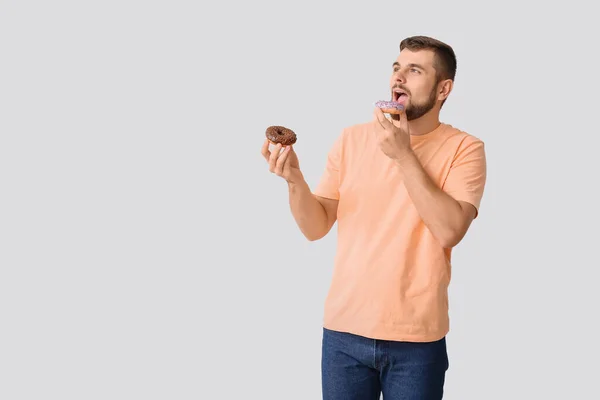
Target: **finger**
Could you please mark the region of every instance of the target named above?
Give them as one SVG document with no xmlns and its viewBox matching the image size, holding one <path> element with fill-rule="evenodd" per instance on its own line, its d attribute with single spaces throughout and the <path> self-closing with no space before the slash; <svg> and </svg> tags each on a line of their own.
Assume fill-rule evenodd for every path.
<svg viewBox="0 0 600 400">
<path fill-rule="evenodd" d="M 409 126 L 407 117 L 406 112 L 406 110 L 403 110 L 399 115 L 399 126 L 403 131 L 408 133 Z"/>
<path fill-rule="evenodd" d="M 286 158 L 286 159 L 291 157 L 292 155 L 292 154 L 297 157 L 296 153 L 295 155 L 294 145 L 289 145 L 284 148 L 284 151 L 287 153 Z"/>
<path fill-rule="evenodd" d="M 269 168 L 270 172 L 274 172 L 277 160 L 279 158 L 282 145 L 279 143 L 277 144 L 276 144 L 269 158 Z"/>
<path fill-rule="evenodd" d="M 379 107 L 375 107 L 374 111 L 374 115 L 375 119 L 379 122 L 380 126 L 382 122 L 382 119 L 385 119 L 385 116 L 383 112 Z"/>
<path fill-rule="evenodd" d="M 385 116 L 382 110 L 376 107 L 375 113 L 375 117 L 377 121 L 376 124 L 376 133 L 380 141 L 384 140 L 389 136 L 390 132 L 393 132 L 393 126 L 390 122 Z"/>
<path fill-rule="evenodd" d="M 376 134 L 380 137 L 382 133 L 385 129 L 385 128 L 382 124 L 381 119 L 381 115 L 384 113 L 377 106 L 374 111 L 375 126 Z"/>
<path fill-rule="evenodd" d="M 390 122 L 381 109 L 377 108 L 375 111 L 376 116 L 382 128 L 386 130 L 391 128 L 392 126 L 391 122 Z"/>
<path fill-rule="evenodd" d="M 274 173 L 277 175 L 281 176 L 283 174 L 283 170 L 286 162 L 291 151 L 291 146 L 285 146 L 275 165 Z"/>
<path fill-rule="evenodd" d="M 266 160 L 268 162 L 271 155 L 271 151 L 270 153 L 269 148 L 270 141 L 267 139 L 266 138 L 262 146 L 261 153 Z"/>
</svg>

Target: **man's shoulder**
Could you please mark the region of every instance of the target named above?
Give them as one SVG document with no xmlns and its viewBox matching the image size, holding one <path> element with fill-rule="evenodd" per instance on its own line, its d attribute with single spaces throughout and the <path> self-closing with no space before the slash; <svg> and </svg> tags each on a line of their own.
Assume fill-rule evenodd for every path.
<svg viewBox="0 0 600 400">
<path fill-rule="evenodd" d="M 444 135 L 447 138 L 459 141 L 462 145 L 482 144 L 484 143 L 482 139 L 474 134 L 453 126 L 447 123 L 444 123 L 445 127 L 446 127 Z"/>
<path fill-rule="evenodd" d="M 442 144 L 440 147 L 440 154 L 444 154 L 455 161 L 459 160 L 464 160 L 485 159 L 485 143 L 480 137 L 474 134 L 447 124 L 444 130 Z"/>
</svg>

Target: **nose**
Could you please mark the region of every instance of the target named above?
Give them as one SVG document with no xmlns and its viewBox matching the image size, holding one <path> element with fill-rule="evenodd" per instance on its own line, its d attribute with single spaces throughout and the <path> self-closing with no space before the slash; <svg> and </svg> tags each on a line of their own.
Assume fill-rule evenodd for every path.
<svg viewBox="0 0 600 400">
<path fill-rule="evenodd" d="M 405 77 L 401 70 L 399 70 L 394 73 L 394 81 L 397 82 L 401 83 L 405 83 L 406 81 Z"/>
</svg>

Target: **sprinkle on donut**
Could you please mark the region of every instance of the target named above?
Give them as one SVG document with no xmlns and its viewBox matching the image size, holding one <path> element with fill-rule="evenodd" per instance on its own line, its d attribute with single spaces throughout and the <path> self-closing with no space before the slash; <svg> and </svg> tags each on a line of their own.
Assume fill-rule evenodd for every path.
<svg viewBox="0 0 600 400">
<path fill-rule="evenodd" d="M 375 106 L 381 109 L 384 113 L 393 114 L 400 114 L 404 109 L 405 108 L 403 104 L 393 101 L 376 101 Z"/>
</svg>

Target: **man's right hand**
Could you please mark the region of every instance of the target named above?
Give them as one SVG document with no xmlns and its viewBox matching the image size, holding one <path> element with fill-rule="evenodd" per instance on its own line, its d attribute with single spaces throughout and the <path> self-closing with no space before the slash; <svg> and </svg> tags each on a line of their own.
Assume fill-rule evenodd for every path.
<svg viewBox="0 0 600 400">
<path fill-rule="evenodd" d="M 283 146 L 280 144 L 274 145 L 273 150 L 269 150 L 270 142 L 267 138 L 263 144 L 261 153 L 268 163 L 270 172 L 275 174 L 285 179 L 289 183 L 298 183 L 303 179 L 300 169 L 298 158 L 292 146 Z"/>
<path fill-rule="evenodd" d="M 267 138 L 263 145 L 261 153 L 268 163 L 271 172 L 283 178 L 288 182 L 290 205 L 292 213 L 299 227 L 306 238 L 310 240 L 317 240 L 323 237 L 329 232 L 337 217 L 338 200 L 317 196 L 312 193 L 300 170 L 298 158 L 292 146 L 273 145 L 273 150 L 269 150 L 270 142 Z"/>
</svg>

